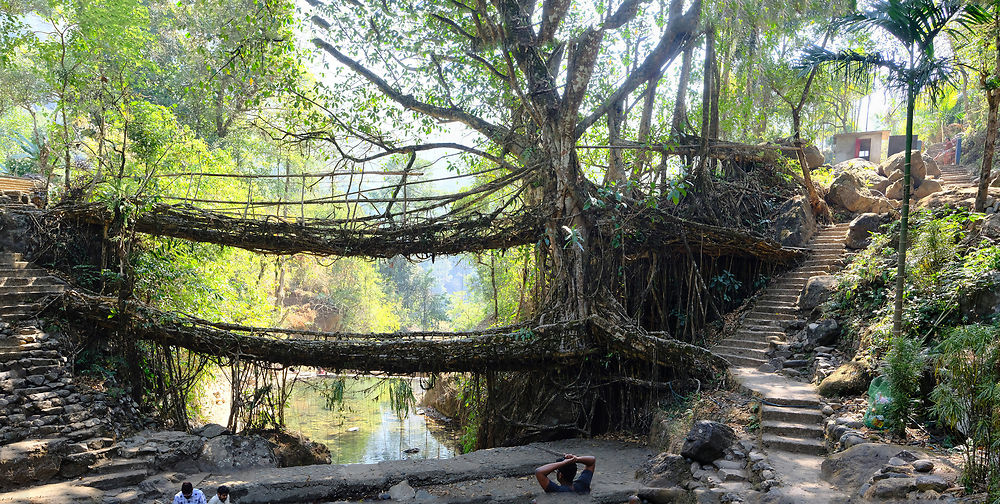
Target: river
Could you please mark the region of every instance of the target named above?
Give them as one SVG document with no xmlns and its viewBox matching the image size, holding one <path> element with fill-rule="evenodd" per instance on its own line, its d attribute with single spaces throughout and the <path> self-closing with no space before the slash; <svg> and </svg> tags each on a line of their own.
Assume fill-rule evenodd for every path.
<svg viewBox="0 0 1000 504">
<path fill-rule="evenodd" d="M 300 377 L 295 385 L 285 412 L 286 430 L 329 446 L 333 464 L 372 463 L 381 461 L 420 458 L 450 458 L 459 454 L 457 432 L 422 414 L 423 408 L 411 409 L 403 419 L 399 418 L 393 410 L 387 387 L 381 386 L 378 378 L 368 376 L 344 378 L 343 400 L 328 408 L 326 396 L 340 379 L 333 376 Z M 208 421 L 225 424 L 228 416 L 227 392 L 218 390 L 206 394 L 210 400 L 202 400 L 202 411 Z M 422 393 L 417 379 L 412 379 L 410 383 L 418 404 Z"/>
</svg>

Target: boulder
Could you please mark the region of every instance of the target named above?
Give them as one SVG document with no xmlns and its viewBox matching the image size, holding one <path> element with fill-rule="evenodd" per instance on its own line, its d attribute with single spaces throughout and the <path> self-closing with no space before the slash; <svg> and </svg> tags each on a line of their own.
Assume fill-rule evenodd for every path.
<svg viewBox="0 0 1000 504">
<path fill-rule="evenodd" d="M 278 461 L 269 441 L 259 436 L 231 435 L 233 436 L 219 436 L 206 442 L 197 463 L 202 472 L 230 471 L 257 468 L 278 468 Z"/>
<path fill-rule="evenodd" d="M 272 443 L 272 448 L 277 459 L 279 467 L 291 467 L 324 464 L 331 464 L 332 458 L 329 448 L 324 444 L 311 441 L 305 438 L 295 436 L 283 431 L 274 431 L 266 434 L 267 439 Z"/>
<path fill-rule="evenodd" d="M 863 497 L 867 499 L 896 499 L 905 498 L 909 492 L 917 488 L 915 478 L 903 477 L 905 478 L 888 478 L 879 480 L 872 484 L 864 494 Z"/>
<path fill-rule="evenodd" d="M 813 346 L 828 346 L 835 342 L 840 332 L 839 326 L 835 320 L 831 319 L 823 319 L 813 323 L 807 324 L 805 332 L 805 340 L 808 345 Z"/>
<path fill-rule="evenodd" d="M 939 475 L 919 475 L 916 479 L 916 488 L 921 491 L 933 490 L 939 492 L 946 490 L 951 486 L 951 483 L 945 478 Z"/>
<path fill-rule="evenodd" d="M 131 452 L 142 454 L 150 454 L 154 456 L 154 464 L 157 469 L 175 469 L 187 472 L 197 469 L 192 461 L 198 457 L 202 450 L 205 440 L 200 436 L 191 434 L 181 431 L 143 431 L 136 435 L 126 439 L 119 443 L 121 447 Z"/>
<path fill-rule="evenodd" d="M 872 476 L 881 470 L 891 458 L 896 455 L 905 448 L 897 445 L 877 443 L 860 443 L 840 452 L 830 455 L 822 462 L 821 473 L 823 478 L 837 487 L 852 493 L 857 491 L 861 486 L 871 480 Z"/>
<path fill-rule="evenodd" d="M 900 152 L 891 156 L 882 163 L 879 170 L 881 175 L 888 177 L 892 180 L 897 180 L 902 178 L 905 158 L 905 152 Z M 911 179 L 915 181 L 923 181 L 926 177 L 926 167 L 923 157 L 918 150 L 913 150 L 911 154 Z"/>
<path fill-rule="evenodd" d="M 416 491 L 409 485 L 407 480 L 404 480 L 390 487 L 388 493 L 392 501 L 409 500 L 413 500 L 416 495 Z"/>
<path fill-rule="evenodd" d="M 61 438 L 29 440 L 0 445 L 0 490 L 46 481 L 59 473 L 63 458 L 61 453 L 66 449 L 66 440 Z"/>
<path fill-rule="evenodd" d="M 686 438 L 680 454 L 690 459 L 707 464 L 723 456 L 725 451 L 732 445 L 736 438 L 734 431 L 725 424 L 707 420 L 702 420 L 695 423 Z"/>
<path fill-rule="evenodd" d="M 924 163 L 926 167 L 925 171 L 927 177 L 940 177 L 942 173 L 936 161 L 932 157 L 925 153 L 921 155 L 921 156 Z"/>
<path fill-rule="evenodd" d="M 866 212 L 883 213 L 891 210 L 892 206 L 886 199 L 872 193 L 860 180 L 857 175 L 850 171 L 845 171 L 836 177 L 831 185 L 830 190 L 826 198 L 828 203 L 834 206 L 842 208 L 850 212 Z"/>
<path fill-rule="evenodd" d="M 783 246 L 796 247 L 802 247 L 812 238 L 817 228 L 816 220 L 807 198 L 800 195 L 789 199 L 777 209 L 773 226 L 775 239 Z"/>
<path fill-rule="evenodd" d="M 942 190 L 941 183 L 935 180 L 925 179 L 920 184 L 914 192 L 912 196 L 916 199 L 921 199 Z"/>
<path fill-rule="evenodd" d="M 825 163 L 825 158 L 817 146 L 813 144 L 808 144 L 803 147 L 803 153 L 808 169 L 811 170 L 817 168 Z"/>
<path fill-rule="evenodd" d="M 864 178 L 873 175 L 880 176 L 878 166 L 862 158 L 855 158 L 838 163 L 832 167 L 831 172 L 834 177 L 846 172 L 851 172 L 860 178 Z"/>
<path fill-rule="evenodd" d="M 640 471 L 643 475 L 643 482 L 647 487 L 667 488 L 676 486 L 691 479 L 692 475 L 691 470 L 691 463 L 686 460 L 683 456 L 663 452 L 645 464 Z"/>
<path fill-rule="evenodd" d="M 194 430 L 194 434 L 210 439 L 225 434 L 232 434 L 226 427 L 214 423 L 210 423 L 198 429 Z"/>
<path fill-rule="evenodd" d="M 854 395 L 860 395 L 866 391 L 872 379 L 872 370 L 868 361 L 856 359 L 845 363 L 820 382 L 817 389 L 820 395 L 828 397 Z"/>
<path fill-rule="evenodd" d="M 878 214 L 872 213 L 865 213 L 858 216 L 851 221 L 845 242 L 846 248 L 855 249 L 861 249 L 865 248 L 870 244 L 871 238 L 871 234 L 878 232 L 882 224 L 882 219 Z"/>
<path fill-rule="evenodd" d="M 808 279 L 799 296 L 798 303 L 800 310 L 806 311 L 810 311 L 821 304 L 828 300 L 836 288 L 836 277 L 832 275 L 818 275 Z"/>
<path fill-rule="evenodd" d="M 986 318 L 1000 314 L 1000 272 L 992 270 L 984 274 L 983 278 L 977 282 L 978 289 L 965 295 L 959 297 L 959 304 L 961 311 L 971 317 L 980 318 Z"/>
</svg>

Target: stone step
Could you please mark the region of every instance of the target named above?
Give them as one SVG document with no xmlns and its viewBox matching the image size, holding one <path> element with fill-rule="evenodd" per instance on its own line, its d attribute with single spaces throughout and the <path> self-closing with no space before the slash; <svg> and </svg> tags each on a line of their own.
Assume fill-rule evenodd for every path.
<svg viewBox="0 0 1000 504">
<path fill-rule="evenodd" d="M 16 305 L 10 305 L 0 306 L 0 317 L 30 317 L 36 315 L 43 307 L 36 304 L 18 304 Z"/>
<path fill-rule="evenodd" d="M 719 342 L 718 345 L 721 346 L 757 349 L 767 351 L 770 347 L 770 342 L 754 339 L 728 338 Z"/>
<path fill-rule="evenodd" d="M 119 472 L 106 474 L 102 474 L 81 479 L 77 484 L 81 486 L 87 486 L 103 490 L 107 490 L 132 486 L 136 485 L 147 478 L 147 472 L 144 470 L 135 470 L 137 471 Z"/>
<path fill-rule="evenodd" d="M 760 301 L 755 304 L 755 311 L 760 308 L 762 311 L 779 310 L 785 310 L 790 312 L 797 311 L 799 305 L 794 301 Z"/>
<path fill-rule="evenodd" d="M 124 459 L 122 458 L 114 458 L 102 461 L 91 467 L 92 474 L 103 474 L 118 473 L 138 471 L 148 472 L 150 465 L 153 460 L 151 457 L 143 457 L 141 458 Z"/>
<path fill-rule="evenodd" d="M 755 310 L 743 320 L 747 323 L 751 322 L 756 323 L 763 322 L 768 325 L 773 325 L 772 323 L 777 320 L 791 320 L 796 318 L 794 315 L 786 313 L 772 313 L 771 311 L 765 310 L 759 311 Z"/>
<path fill-rule="evenodd" d="M 0 296 L 4 296 L 35 293 L 61 293 L 65 290 L 65 286 L 61 284 L 51 284 L 47 285 L 36 285 L 14 286 L 6 286 L 0 285 Z"/>
<path fill-rule="evenodd" d="M 14 262 L 23 261 L 23 254 L 15 252 L 0 252 L 0 264 L 4 264 Z"/>
<path fill-rule="evenodd" d="M 0 262 L 0 276 L 3 270 L 9 270 L 24 269 L 29 267 L 30 263 L 26 261 L 20 260 L 15 261 L 8 261 Z"/>
<path fill-rule="evenodd" d="M 46 277 L 50 276 L 48 271 L 40 268 L 32 268 L 20 267 L 22 268 L 7 266 L 0 266 L 0 277 Z"/>
<path fill-rule="evenodd" d="M 712 352 L 718 354 L 732 355 L 744 357 L 749 357 L 766 361 L 767 357 L 766 350 L 754 348 L 739 346 L 719 344 L 712 348 Z"/>
<path fill-rule="evenodd" d="M 806 408 L 786 407 L 763 404 L 761 408 L 761 417 L 762 421 L 770 421 L 801 422 L 819 425 L 824 419 L 824 417 L 819 409 L 813 408 Z"/>
<path fill-rule="evenodd" d="M 793 437 L 809 439 L 824 439 L 824 433 L 823 428 L 818 424 L 766 420 L 761 422 L 762 433 L 788 437 Z"/>
<path fill-rule="evenodd" d="M 0 277 L 0 287 L 18 287 L 40 285 L 62 285 L 62 282 L 58 278 L 50 276 L 10 276 L 8 277 Z"/>
<path fill-rule="evenodd" d="M 807 439 L 769 434 L 762 434 L 762 441 L 763 445 L 770 448 L 797 453 L 803 453 L 815 455 L 825 455 L 827 451 L 824 441 L 817 439 Z"/>
<path fill-rule="evenodd" d="M 758 367 L 766 363 L 767 361 L 763 359 L 756 358 L 739 355 L 735 355 L 722 353 L 716 353 L 716 355 L 725 359 L 735 366 L 748 367 Z"/>
<path fill-rule="evenodd" d="M 775 339 L 782 340 L 786 338 L 786 333 L 775 328 L 771 329 L 761 328 L 747 328 L 742 331 L 740 331 L 739 336 L 749 339 L 753 339 L 766 342 Z"/>
<path fill-rule="evenodd" d="M 819 396 L 813 395 L 808 396 L 798 395 L 796 397 L 790 398 L 776 396 L 764 398 L 764 402 L 773 405 L 789 407 L 810 408 L 814 408 L 818 409 L 820 406 Z"/>
</svg>

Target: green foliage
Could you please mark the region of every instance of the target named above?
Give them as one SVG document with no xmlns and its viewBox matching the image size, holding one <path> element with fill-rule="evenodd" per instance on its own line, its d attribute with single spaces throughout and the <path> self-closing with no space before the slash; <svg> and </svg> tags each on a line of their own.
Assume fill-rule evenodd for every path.
<svg viewBox="0 0 1000 504">
<path fill-rule="evenodd" d="M 903 336 L 890 339 L 889 349 L 881 366 L 882 372 L 886 378 L 892 402 L 887 407 L 887 424 L 899 434 L 904 434 L 907 422 L 914 407 L 919 386 L 919 380 L 924 368 L 924 359 L 921 353 L 921 345 L 919 340 Z"/>
<path fill-rule="evenodd" d="M 968 439 L 966 449 L 962 451 L 965 458 L 962 481 L 969 491 L 989 491 L 991 503 L 1000 501 L 1000 326 L 968 325 L 955 328 L 936 349 L 935 366 L 938 383 L 931 395 L 934 404 L 932 410 L 937 417 L 952 428 L 961 431 Z"/>
</svg>

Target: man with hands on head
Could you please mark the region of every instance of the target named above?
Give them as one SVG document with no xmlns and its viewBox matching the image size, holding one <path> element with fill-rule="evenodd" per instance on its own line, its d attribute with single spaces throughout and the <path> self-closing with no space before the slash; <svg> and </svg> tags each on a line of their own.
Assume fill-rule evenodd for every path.
<svg viewBox="0 0 1000 504">
<path fill-rule="evenodd" d="M 561 460 L 538 467 L 535 472 L 536 479 L 545 492 L 567 492 L 586 493 L 590 491 L 590 486 L 594 471 L 596 460 L 594 456 L 576 456 L 572 454 L 565 454 Z M 585 466 L 579 477 L 574 480 L 577 468 L 575 464 L 581 464 Z M 553 471 L 557 472 L 558 483 L 551 481 L 548 476 Z"/>
</svg>

